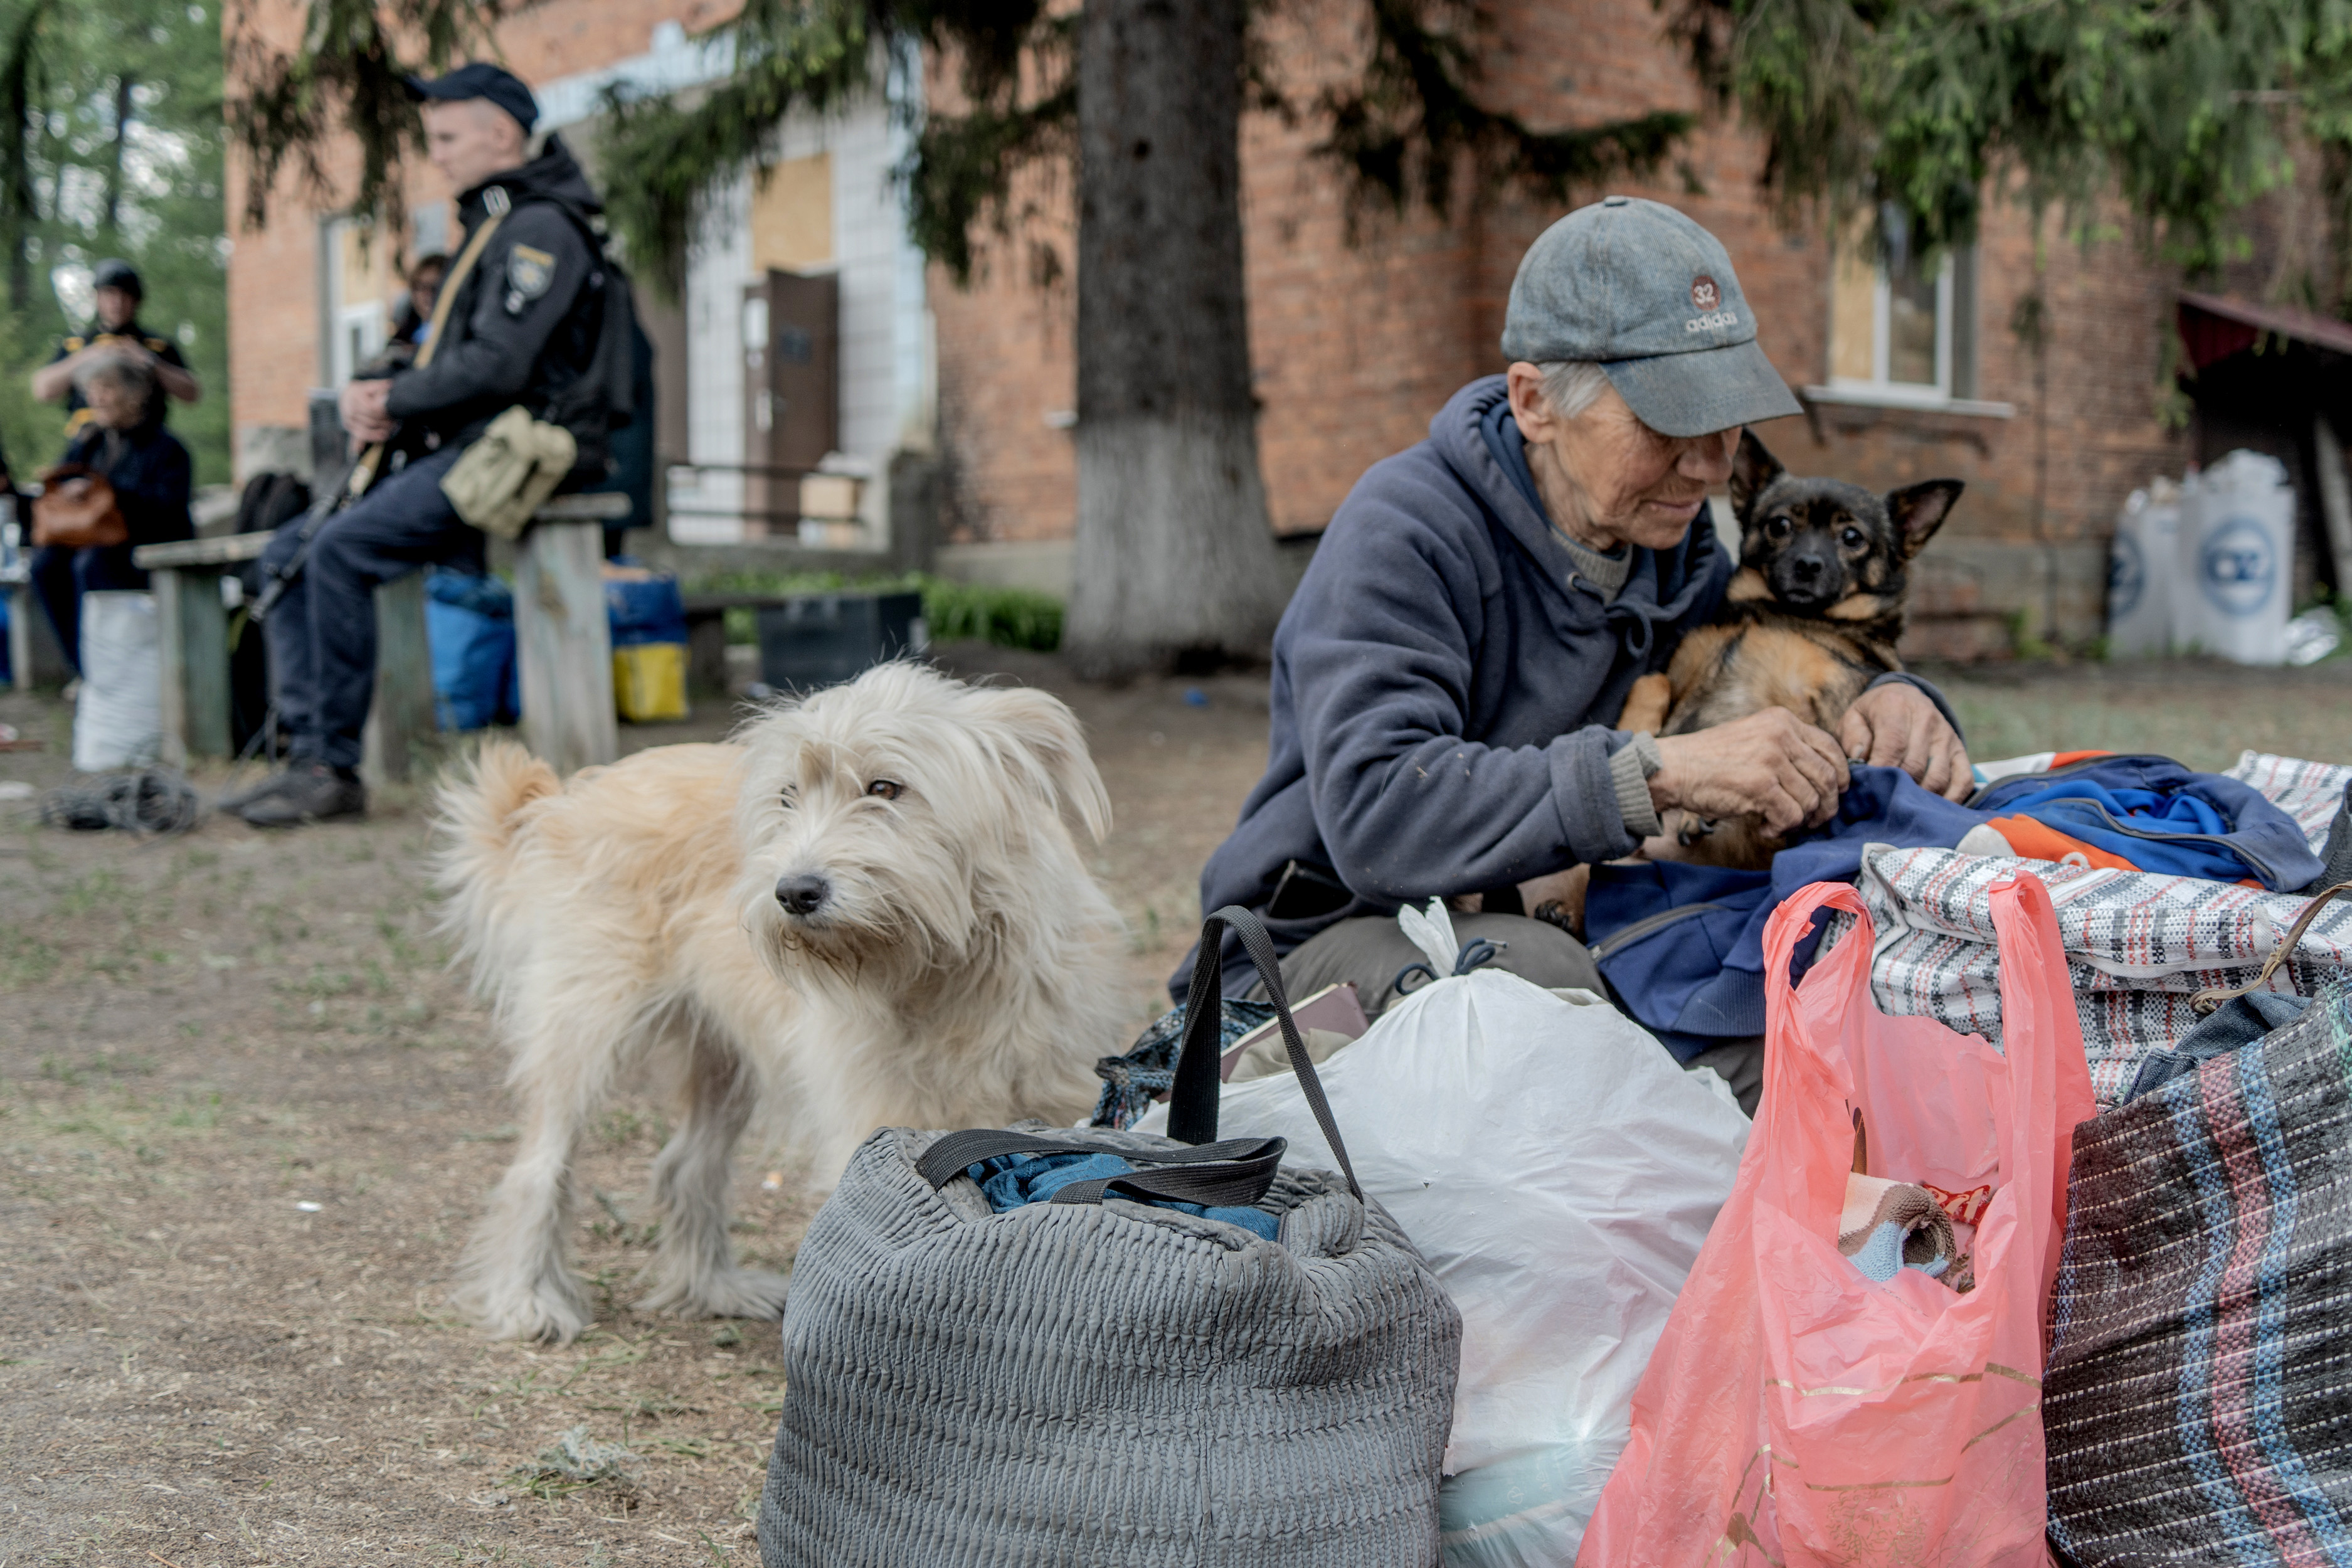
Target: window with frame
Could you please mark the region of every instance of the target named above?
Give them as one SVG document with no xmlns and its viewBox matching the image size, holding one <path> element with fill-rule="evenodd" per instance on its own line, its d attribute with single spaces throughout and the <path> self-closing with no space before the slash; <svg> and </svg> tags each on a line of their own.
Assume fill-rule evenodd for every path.
<svg viewBox="0 0 2352 1568">
<path fill-rule="evenodd" d="M 329 385 L 339 387 L 351 380 L 357 368 L 380 353 L 387 341 L 389 320 L 385 300 L 398 287 L 386 239 L 358 221 L 339 217 L 329 220 L 322 229 L 321 260 L 322 367 Z"/>
<path fill-rule="evenodd" d="M 1929 405 L 1969 400 L 1975 396 L 1974 337 L 1975 247 L 1954 247 L 1926 265 L 1913 253 L 1900 213 L 1890 211 L 1881 218 L 1884 245 L 1874 237 L 1865 219 L 1835 249 L 1831 287 L 1828 391 L 1870 401 Z"/>
</svg>

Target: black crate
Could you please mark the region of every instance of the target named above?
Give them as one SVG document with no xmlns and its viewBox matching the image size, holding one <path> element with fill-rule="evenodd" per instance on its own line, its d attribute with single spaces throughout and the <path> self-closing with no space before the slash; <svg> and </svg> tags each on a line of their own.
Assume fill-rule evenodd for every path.
<svg viewBox="0 0 2352 1568">
<path fill-rule="evenodd" d="M 841 593 L 803 595 L 758 610 L 758 626 L 762 681 L 780 690 L 806 691 L 852 679 L 877 663 L 924 653 L 928 642 L 919 592 L 880 594 Z"/>
</svg>

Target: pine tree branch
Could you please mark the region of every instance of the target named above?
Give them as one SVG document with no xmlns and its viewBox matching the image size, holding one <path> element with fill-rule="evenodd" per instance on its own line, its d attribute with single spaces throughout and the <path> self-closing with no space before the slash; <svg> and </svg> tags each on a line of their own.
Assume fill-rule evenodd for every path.
<svg viewBox="0 0 2352 1568">
<path fill-rule="evenodd" d="M 2194 273 L 2209 272 L 2246 247 L 2240 213 L 2293 174 L 2281 107 L 2304 107 L 2347 80 L 2344 25 L 2309 0 L 1675 0 L 1670 26 L 1701 77 L 1766 142 L 1765 186 L 1788 207 L 1825 205 L 1833 221 L 1858 210 L 1901 226 L 1917 255 L 1973 238 L 1984 198 L 2005 186 L 2030 208 L 2063 207 L 2074 230 L 2086 235 L 2102 203 L 2116 197 L 2135 216 L 2144 245 Z"/>
<path fill-rule="evenodd" d="M 1475 17 L 1457 8 L 1453 31 L 1432 26 L 1422 0 L 1369 0 L 1373 27 L 1372 52 L 1361 79 L 1345 89 L 1326 90 L 1318 100 L 1332 129 L 1317 151 L 1352 173 L 1358 193 L 1381 197 L 1400 212 L 1417 195 L 1433 212 L 1451 209 L 1454 172 L 1466 156 L 1477 179 L 1474 199 L 1483 199 L 1502 183 L 1515 184 L 1557 205 L 1615 174 L 1654 171 L 1696 123 L 1694 115 L 1666 110 L 1591 127 L 1549 132 L 1534 131 L 1516 115 L 1485 107 L 1472 91 L 1476 62 L 1465 35 Z"/>
<path fill-rule="evenodd" d="M 898 172 L 908 192 L 909 235 L 927 256 L 947 266 L 959 284 L 969 281 L 973 263 L 971 232 L 982 220 L 993 222 L 1000 233 L 1006 228 L 1006 203 L 1012 178 L 1016 170 L 1040 158 L 1069 156 L 1073 150 L 1077 101 L 1075 79 L 1068 79 L 1057 89 L 1033 105 L 1005 108 L 982 107 L 960 116 L 929 116 L 915 146 Z"/>
<path fill-rule="evenodd" d="M 607 215 L 633 265 L 662 292 L 675 298 L 683 289 L 688 255 L 716 192 L 747 164 L 761 171 L 782 121 L 795 109 L 822 113 L 871 85 L 889 19 L 879 3 L 870 8 L 853 0 L 793 5 L 756 0 L 734 22 L 716 31 L 711 40 L 735 49 L 734 68 L 727 78 L 693 100 L 608 89 L 604 100 L 609 119 L 599 148 L 607 178 Z"/>
<path fill-rule="evenodd" d="M 440 72 L 467 50 L 494 50 L 491 29 L 515 8 L 499 0 L 310 0 L 301 43 L 291 50 L 277 47 L 259 32 L 257 11 L 262 0 L 233 0 L 226 51 L 229 130 L 246 162 L 245 226 L 261 227 L 280 174 L 291 168 L 320 205 L 343 204 L 355 214 L 377 216 L 397 228 L 405 216 L 399 169 L 404 156 L 423 148 L 421 122 L 404 86 L 410 74 Z M 338 136 L 350 136 L 360 154 L 360 174 L 350 192 L 340 191 L 326 159 Z"/>
</svg>

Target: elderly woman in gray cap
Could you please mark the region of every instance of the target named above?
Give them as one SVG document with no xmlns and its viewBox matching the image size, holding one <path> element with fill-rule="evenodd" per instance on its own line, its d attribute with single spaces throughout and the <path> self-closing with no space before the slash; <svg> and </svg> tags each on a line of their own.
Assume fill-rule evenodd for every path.
<svg viewBox="0 0 2352 1568">
<path fill-rule="evenodd" d="M 1391 919 L 1400 903 L 1484 892 L 1488 911 L 1456 921 L 1457 933 L 1508 942 L 1501 965 L 1546 985 L 1601 985 L 1584 947 L 1559 927 L 1513 913 L 1520 882 L 1632 854 L 1676 805 L 1709 817 L 1754 814 L 1783 832 L 1833 815 L 1853 759 L 1907 765 L 1932 790 L 1966 794 L 1969 772 L 1958 735 L 1932 689 L 1911 677 L 1887 677 L 1864 695 L 1836 738 L 1779 709 L 1689 736 L 1628 735 L 1611 727 L 1634 679 L 1657 668 L 1720 601 L 1734 565 L 1702 520 L 1709 493 L 1726 487 L 1740 427 L 1801 409 L 1756 342 L 1756 325 L 1724 247 L 1689 217 L 1654 202 L 1613 196 L 1564 217 L 1530 247 L 1512 288 L 1502 345 L 1508 371 L 1462 388 L 1432 422 L 1430 439 L 1372 467 L 1336 514 L 1276 637 L 1269 768 L 1202 878 L 1202 908 L 1238 903 L 1263 912 L 1280 949 L 1291 995 L 1349 978 L 1370 1005 L 1415 954 Z M 1255 979 L 1237 942 L 1227 939 L 1227 994 L 1244 994 Z M 1753 1079 L 1753 1051 L 1725 1076 Z"/>
</svg>

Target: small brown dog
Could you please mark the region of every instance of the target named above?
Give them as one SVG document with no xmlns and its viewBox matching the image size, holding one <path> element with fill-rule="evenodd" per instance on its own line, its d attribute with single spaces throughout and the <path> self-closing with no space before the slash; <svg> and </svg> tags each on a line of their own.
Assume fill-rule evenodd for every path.
<svg viewBox="0 0 2352 1568">
<path fill-rule="evenodd" d="M 463 1261 L 458 1300 L 494 1336 L 568 1341 L 591 1321 L 585 1295 L 568 1263 L 572 1161 L 580 1135 L 626 1070 L 643 1068 L 675 1092 L 682 1117 L 651 1172 L 661 1222 L 645 1310 L 774 1318 L 785 1296 L 783 1278 L 737 1267 L 728 1236 L 728 1198 L 736 1142 L 762 1115 L 829 1185 L 856 1145 L 879 1126 L 959 1129 L 1038 1116 L 1067 1124 L 1093 1100 L 1092 1064 L 1122 1041 L 1126 1010 L 1116 975 L 1123 923 L 1089 873 L 1069 826 L 1104 837 L 1110 805 L 1073 715 L 1055 697 L 1032 689 L 977 689 L 902 662 L 762 714 L 729 743 L 658 747 L 566 783 L 510 742 L 486 744 L 470 774 L 441 791 L 438 875 L 452 927 L 515 1052 L 509 1080 L 522 1103 L 522 1140 Z"/>
<path fill-rule="evenodd" d="M 1637 680 L 1616 727 L 1675 736 L 1727 723 L 1777 705 L 1833 735 L 1847 709 L 1877 677 L 1904 668 L 1895 648 L 1904 630 L 1908 564 L 1943 523 L 1964 487 L 1958 479 L 1932 479 L 1879 495 L 1838 479 L 1792 477 L 1752 433 L 1744 431 L 1735 458 L 1731 493 L 1742 536 L 1741 563 L 1713 621 L 1685 636 L 1665 672 Z M 1666 829 L 1687 860 L 1761 869 L 1782 844 L 1755 818 L 1708 824 L 1677 810 Z"/>
</svg>

